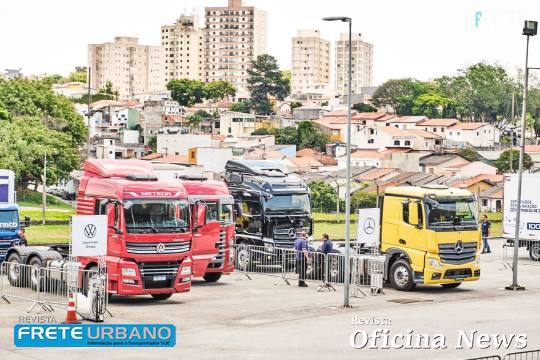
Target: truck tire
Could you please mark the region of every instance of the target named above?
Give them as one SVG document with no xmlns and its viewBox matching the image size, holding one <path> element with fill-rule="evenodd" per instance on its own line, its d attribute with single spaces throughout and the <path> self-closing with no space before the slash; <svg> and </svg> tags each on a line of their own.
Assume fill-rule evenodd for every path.
<svg viewBox="0 0 540 360">
<path fill-rule="evenodd" d="M 401 259 L 394 262 L 391 267 L 390 270 L 389 278 L 392 285 L 396 290 L 403 291 L 409 291 L 414 289 L 416 285 L 413 279 L 413 273 L 411 268 L 407 260 Z"/>
<path fill-rule="evenodd" d="M 446 288 L 451 289 L 459 287 L 462 283 L 460 282 L 456 282 L 458 283 L 451 283 L 445 284 L 441 284 L 442 287 Z"/>
<path fill-rule="evenodd" d="M 43 261 L 37 256 L 33 256 L 28 263 L 29 267 L 29 284 L 32 290 L 37 291 L 38 287 L 41 291 L 45 290 L 43 288 L 44 283 L 43 278 Z M 39 283 L 39 288 L 38 286 Z"/>
<path fill-rule="evenodd" d="M 87 296 L 88 295 L 89 285 L 89 279 L 96 274 L 97 274 L 98 270 L 98 267 L 96 266 L 91 266 L 84 272 L 83 281 L 83 287 L 82 291 L 83 295 Z"/>
<path fill-rule="evenodd" d="M 540 261 L 540 242 L 536 242 L 531 244 L 529 249 L 529 253 L 531 260 L 536 261 Z"/>
<path fill-rule="evenodd" d="M 7 274 L 8 280 L 11 285 L 15 287 L 26 287 L 28 283 L 28 277 L 27 268 L 21 264 L 21 260 L 19 254 L 13 251 L 8 257 L 6 261 L 9 264 L 3 265 L 7 267 Z"/>
<path fill-rule="evenodd" d="M 170 293 L 168 294 L 151 294 L 151 295 L 154 299 L 155 300 L 159 301 L 163 301 L 168 299 L 173 295 Z"/>
<path fill-rule="evenodd" d="M 204 277 L 203 275 L 204 280 L 211 283 L 216 282 L 221 278 L 222 274 L 221 272 L 216 272 L 212 273 L 205 273 Z"/>
</svg>

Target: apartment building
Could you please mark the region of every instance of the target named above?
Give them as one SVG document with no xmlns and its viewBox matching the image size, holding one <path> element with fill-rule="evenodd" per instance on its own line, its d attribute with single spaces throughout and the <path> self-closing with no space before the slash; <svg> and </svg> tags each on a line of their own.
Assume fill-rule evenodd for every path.
<svg viewBox="0 0 540 360">
<path fill-rule="evenodd" d="M 252 61 L 259 55 L 266 53 L 267 45 L 267 12 L 251 6 L 244 6 L 241 0 L 228 0 L 228 7 L 205 7 L 205 26 L 204 47 L 205 57 L 204 76 L 206 81 L 224 80 L 229 82 L 235 86 L 239 92 L 246 90 L 248 76 L 247 71 Z"/>
<path fill-rule="evenodd" d="M 373 71 L 373 45 L 363 41 L 360 33 L 353 33 L 351 42 L 352 46 L 352 85 L 351 89 L 353 95 L 362 93 L 362 87 L 372 87 Z M 342 33 L 339 40 L 336 43 L 336 65 L 335 84 L 337 93 L 342 96 L 347 95 L 348 91 L 349 39 L 349 33 Z"/>
<path fill-rule="evenodd" d="M 163 65 L 164 55 L 161 46 L 140 45 L 136 37 L 115 37 L 113 42 L 88 45 L 88 63 L 91 70 L 91 88 L 100 89 L 109 81 L 113 84 L 113 88 L 119 91 L 120 99 L 130 99 L 139 94 L 162 91 L 166 88 L 163 75 Z"/>
<path fill-rule="evenodd" d="M 291 94 L 298 94 L 308 92 L 321 86 L 328 85 L 330 77 L 330 41 L 320 38 L 320 30 L 299 30 L 296 37 L 292 37 L 292 56 L 291 79 Z"/>
<path fill-rule="evenodd" d="M 177 19 L 175 24 L 169 25 L 163 25 L 161 28 L 161 44 L 164 49 L 164 77 L 166 83 L 174 79 L 183 78 L 204 81 L 204 29 L 199 26 L 198 16 L 194 14 L 192 15 L 182 15 Z"/>
</svg>

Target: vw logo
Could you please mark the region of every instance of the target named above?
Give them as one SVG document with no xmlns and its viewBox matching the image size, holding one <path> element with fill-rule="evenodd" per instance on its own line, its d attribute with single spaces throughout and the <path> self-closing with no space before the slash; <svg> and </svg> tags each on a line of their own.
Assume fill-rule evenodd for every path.
<svg viewBox="0 0 540 360">
<path fill-rule="evenodd" d="M 296 230 L 294 228 L 290 228 L 288 232 L 289 239 L 290 238 L 294 238 L 296 235 Z"/>
<path fill-rule="evenodd" d="M 375 229 L 375 221 L 371 218 L 367 218 L 364 223 L 364 232 L 369 235 L 373 233 Z"/>
<path fill-rule="evenodd" d="M 159 253 L 163 253 L 165 250 L 165 245 L 162 243 L 158 243 L 160 244 L 157 244 L 156 248 L 156 252 Z"/>
<path fill-rule="evenodd" d="M 89 224 L 85 226 L 84 231 L 84 235 L 88 238 L 94 238 L 96 234 L 97 230 L 96 226 L 93 224 Z"/>
<path fill-rule="evenodd" d="M 454 250 L 455 248 L 456 253 L 461 254 L 463 252 L 464 246 L 463 242 L 460 240 L 458 240 L 455 245 Z"/>
</svg>

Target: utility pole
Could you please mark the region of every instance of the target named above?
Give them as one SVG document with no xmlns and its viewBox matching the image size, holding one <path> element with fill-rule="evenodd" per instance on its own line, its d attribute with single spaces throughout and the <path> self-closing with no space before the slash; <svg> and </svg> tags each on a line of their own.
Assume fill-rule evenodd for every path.
<svg viewBox="0 0 540 360">
<path fill-rule="evenodd" d="M 47 190 L 46 186 L 47 174 L 47 154 L 45 151 L 44 160 L 43 170 L 42 187 L 42 225 L 46 225 L 46 200 Z"/>
<path fill-rule="evenodd" d="M 90 131 L 91 113 L 90 109 L 91 99 L 91 88 L 90 84 L 91 76 L 91 67 L 88 67 L 88 71 L 87 82 L 88 83 L 87 90 L 87 145 L 86 143 L 87 151 L 87 159 L 91 158 L 90 157 Z"/>
</svg>

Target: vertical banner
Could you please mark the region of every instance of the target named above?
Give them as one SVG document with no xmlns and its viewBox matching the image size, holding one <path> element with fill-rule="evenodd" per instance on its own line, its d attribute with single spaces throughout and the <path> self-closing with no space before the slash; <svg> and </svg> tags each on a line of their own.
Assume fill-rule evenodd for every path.
<svg viewBox="0 0 540 360">
<path fill-rule="evenodd" d="M 367 247 L 378 247 L 380 239 L 380 208 L 367 208 L 365 209 L 359 209 L 357 217 L 357 241 Z"/>
</svg>

